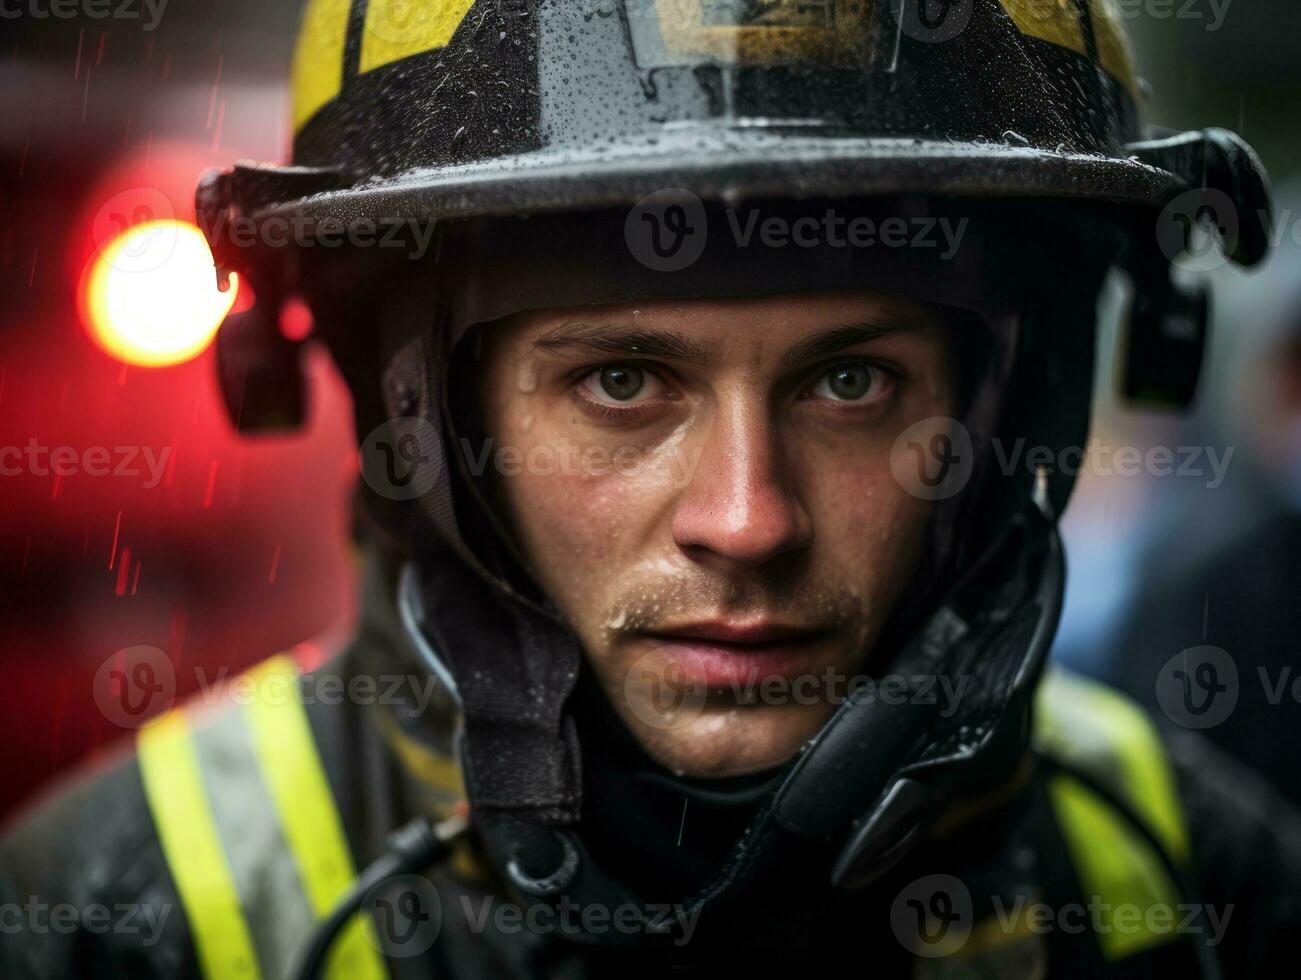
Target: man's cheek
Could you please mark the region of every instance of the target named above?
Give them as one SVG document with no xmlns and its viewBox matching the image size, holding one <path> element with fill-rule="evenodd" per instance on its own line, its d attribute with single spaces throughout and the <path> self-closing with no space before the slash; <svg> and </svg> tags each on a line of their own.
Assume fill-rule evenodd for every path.
<svg viewBox="0 0 1301 980">
<path fill-rule="evenodd" d="M 629 488 L 626 481 L 612 474 L 594 476 L 582 471 L 559 471 L 527 474 L 517 481 L 517 492 L 513 497 L 517 523 L 528 533 L 534 560 L 543 566 L 560 565 L 560 575 L 590 574 L 589 565 L 609 560 L 628 518 Z"/>
</svg>

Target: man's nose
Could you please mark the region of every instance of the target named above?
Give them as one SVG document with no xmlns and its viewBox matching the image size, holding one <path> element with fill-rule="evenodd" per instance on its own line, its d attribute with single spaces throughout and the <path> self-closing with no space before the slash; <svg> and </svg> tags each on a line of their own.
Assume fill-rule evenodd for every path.
<svg viewBox="0 0 1301 980">
<path fill-rule="evenodd" d="M 733 408 L 714 419 L 691 480 L 678 501 L 672 527 L 675 543 L 689 556 L 705 565 L 760 566 L 783 554 L 808 548 L 814 538 L 811 518 L 799 496 L 792 471 L 783 458 L 779 435 L 765 412 L 758 409 Z"/>
</svg>

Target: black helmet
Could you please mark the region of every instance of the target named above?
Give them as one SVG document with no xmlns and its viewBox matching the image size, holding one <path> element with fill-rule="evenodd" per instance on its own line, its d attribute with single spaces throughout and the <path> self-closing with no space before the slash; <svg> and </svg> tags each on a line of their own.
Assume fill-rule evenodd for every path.
<svg viewBox="0 0 1301 980">
<path fill-rule="evenodd" d="M 1225 130 L 1177 134 L 1144 130 L 1138 116 L 1143 87 L 1120 15 L 1108 0 L 378 0 L 310 0 L 294 59 L 294 166 L 242 165 L 204 181 L 198 203 L 219 265 L 272 283 L 261 312 L 243 317 L 267 329 L 256 338 L 250 321 L 227 331 L 221 347 L 240 425 L 254 428 L 295 418 L 294 382 L 265 347 L 275 343 L 275 300 L 294 284 L 264 270 L 267 250 L 236 247 L 229 217 L 293 219 L 307 229 L 526 214 L 625 206 L 664 188 L 685 188 L 702 200 L 920 194 L 1096 201 L 1138 233 L 1125 263 L 1139 281 L 1131 393 L 1178 401 L 1189 398 L 1201 350 L 1201 300 L 1168 288 L 1167 257 L 1201 217 L 1210 216 L 1231 258 L 1249 266 L 1265 255 L 1268 200 L 1264 172 L 1248 146 Z M 1159 241 L 1151 232 L 1160 210 L 1178 200 Z"/>
<path fill-rule="evenodd" d="M 1056 448 L 1080 444 L 1087 429 L 1096 303 L 1106 270 L 1120 265 L 1134 282 L 1125 387 L 1132 396 L 1179 405 L 1192 398 L 1206 337 L 1206 294 L 1171 278 L 1171 263 L 1207 216 L 1231 259 L 1250 266 L 1266 254 L 1267 180 L 1251 149 L 1230 132 L 1156 133 L 1140 126 L 1142 87 L 1119 16 L 1107 0 L 310 0 L 296 57 L 294 166 L 239 165 L 202 183 L 197 199 L 219 268 L 251 279 L 258 302 L 224 326 L 218 340 L 224 392 L 240 426 L 255 429 L 301 416 L 295 349 L 274 327 L 281 300 L 304 293 L 355 393 L 361 433 L 394 416 L 425 419 L 417 452 L 443 459 L 439 478 L 415 500 L 385 509 L 416 558 L 400 599 L 416 643 L 462 703 L 465 771 L 477 826 L 518 887 L 540 902 L 562 894 L 617 902 L 623 886 L 589 859 L 582 837 L 579 737 L 568 705 L 582 660 L 576 642 L 496 531 L 490 508 L 446 448 L 463 428 L 463 343 L 471 328 L 518 310 L 656 296 L 733 295 L 865 285 L 921 289 L 941 303 L 978 312 L 1001 346 L 983 377 L 998 399 L 970 398 L 974 458 L 997 437 Z M 988 467 L 936 508 L 937 541 L 926 592 L 897 632 L 892 672 L 905 677 L 951 672 L 973 680 L 959 711 L 942 720 L 925 708 L 848 701 L 773 783 L 725 867 L 690 899 L 698 906 L 747 900 L 799 866 L 843 886 L 861 885 L 891 866 L 949 801 L 1006 774 L 1024 753 L 1031 699 L 1060 611 L 1062 576 L 1055 524 L 1073 481 L 1065 471 L 999 473 Z M 710 233 L 743 201 L 789 216 L 848 200 L 870 215 L 960 216 L 972 229 L 951 261 L 916 252 L 738 250 Z M 381 249 L 309 247 L 349 229 L 412 231 L 421 222 L 436 230 L 429 260 L 413 264 Z M 264 233 L 243 247 L 226 232 L 242 222 L 303 228 L 302 248 L 280 248 Z M 641 226 L 681 241 L 702 232 L 690 262 L 669 261 L 637 234 Z M 458 573 L 414 544 L 430 536 L 481 575 Z"/>
</svg>

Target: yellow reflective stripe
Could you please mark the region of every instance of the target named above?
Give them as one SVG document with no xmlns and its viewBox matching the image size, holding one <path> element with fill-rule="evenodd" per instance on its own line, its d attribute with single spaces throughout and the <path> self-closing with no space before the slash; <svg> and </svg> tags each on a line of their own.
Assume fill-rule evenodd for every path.
<svg viewBox="0 0 1301 980">
<path fill-rule="evenodd" d="M 1175 936 L 1170 924 L 1178 921 L 1181 896 L 1153 849 L 1112 806 L 1073 778 L 1063 775 L 1053 778 L 1049 788 L 1056 815 L 1088 904 L 1097 903 L 1097 939 L 1105 959 L 1116 961 L 1171 940 Z"/>
<path fill-rule="evenodd" d="M 246 708 L 260 770 L 276 809 L 281 827 L 299 872 L 304 891 L 317 919 L 325 918 L 351 886 L 356 876 L 343 827 L 298 693 L 296 667 L 291 657 L 280 655 L 265 662 L 250 672 L 257 689 L 257 698 Z M 332 949 L 327 966 L 329 976 L 346 980 L 383 980 L 387 975 L 369 915 L 356 915 L 341 932 Z"/>
<path fill-rule="evenodd" d="M 1188 857 L 1187 831 L 1174 775 L 1157 730 L 1143 709 L 1129 698 L 1101 684 L 1061 670 L 1049 670 L 1039 688 L 1035 739 L 1045 751 L 1095 773 L 1104 785 L 1116 787 L 1175 860 L 1183 863 Z"/>
<path fill-rule="evenodd" d="M 1019 30 L 1026 35 L 1087 55 L 1083 25 L 1074 0 L 1001 0 L 1002 5 Z M 1118 11 L 1111 0 L 1089 0 L 1100 65 L 1137 99 L 1138 95 L 1138 72 L 1134 53 Z"/>
<path fill-rule="evenodd" d="M 1155 726 L 1138 704 L 1110 688 L 1057 668 L 1048 671 L 1038 690 L 1035 720 L 1035 740 L 1040 750 L 1075 766 L 1124 799 L 1177 863 L 1185 863 L 1188 855 L 1187 831 L 1175 777 Z M 1179 893 L 1156 852 L 1115 808 L 1068 774 L 1053 778 L 1048 791 L 1070 855 L 1087 897 L 1111 908 L 1098 912 L 1105 924 L 1097 936 L 1106 958 L 1120 959 L 1171 939 L 1174 931 L 1163 927 L 1178 913 Z M 1154 907 L 1163 919 L 1154 924 L 1148 914 Z M 1117 908 L 1127 906 L 1117 919 Z"/>
<path fill-rule="evenodd" d="M 366 11 L 359 70 L 365 72 L 400 59 L 447 45 L 473 5 L 475 0 L 369 0 Z"/>
<path fill-rule="evenodd" d="M 139 765 L 147 799 L 165 857 L 190 924 L 201 969 L 208 980 L 255 980 L 261 975 L 234 881 L 209 805 L 187 717 L 183 711 L 177 709 L 141 731 L 137 745 Z"/>
<path fill-rule="evenodd" d="M 295 133 L 323 106 L 337 96 L 342 88 L 344 50 L 352 0 L 307 0 L 292 63 L 293 120 Z"/>
</svg>

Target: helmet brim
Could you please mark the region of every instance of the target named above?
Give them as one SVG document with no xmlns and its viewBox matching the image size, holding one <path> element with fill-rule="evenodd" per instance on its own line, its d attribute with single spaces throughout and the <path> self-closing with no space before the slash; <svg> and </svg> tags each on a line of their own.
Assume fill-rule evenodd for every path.
<svg viewBox="0 0 1301 980">
<path fill-rule="evenodd" d="M 906 139 L 816 137 L 730 130 L 724 135 L 704 134 L 693 128 L 650 143 L 532 153 L 372 179 L 356 185 L 283 201 L 264 210 L 261 214 L 297 214 L 311 220 L 391 222 L 414 218 L 435 219 L 586 210 L 632 204 L 654 191 L 679 187 L 705 200 L 736 201 L 758 197 L 805 198 L 911 195 L 1059 198 L 1158 208 L 1187 186 L 1177 175 L 1138 160 L 1007 145 Z"/>
</svg>

